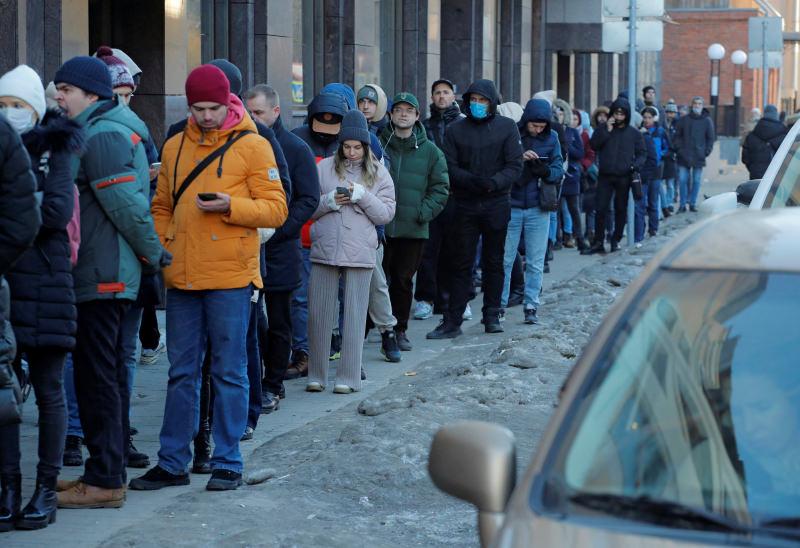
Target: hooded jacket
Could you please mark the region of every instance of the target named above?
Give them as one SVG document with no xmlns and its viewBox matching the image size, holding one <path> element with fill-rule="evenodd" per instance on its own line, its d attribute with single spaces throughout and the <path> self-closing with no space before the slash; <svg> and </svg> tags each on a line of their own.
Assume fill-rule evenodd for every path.
<svg viewBox="0 0 800 548">
<path fill-rule="evenodd" d="M 443 110 L 438 109 L 435 105 L 430 104 L 430 116 L 425 120 L 422 123 L 425 128 L 428 139 L 441 149 L 443 149 L 445 132 L 448 126 L 454 122 L 465 117 L 458 104 L 454 102 L 452 105 Z"/>
<path fill-rule="evenodd" d="M 315 221 L 311 228 L 311 237 L 312 243 L 310 255 L 311 262 L 334 266 L 366 268 L 373 269 L 376 263 L 378 243 L 378 236 L 374 226 L 388 224 L 395 215 L 395 194 L 392 179 L 385 167 L 381 163 L 378 167 L 377 177 L 371 188 L 364 185 L 365 195 L 356 203 L 343 206 L 338 210 L 332 209 L 326 199 L 321 200 L 313 216 Z M 333 156 L 320 161 L 317 165 L 320 182 L 320 192 L 324 196 L 344 184 L 335 171 Z M 360 166 L 346 168 L 347 179 L 356 183 L 363 184 Z"/>
<path fill-rule="evenodd" d="M 128 107 L 111 100 L 101 100 L 86 109 L 73 120 L 85 127 L 86 150 L 82 157 L 71 155 L 75 183 L 80 193 L 81 237 L 77 266 L 72 270 L 77 303 L 100 299 L 124 299 L 135 300 L 139 291 L 142 265 L 151 273 L 157 271 L 162 251 L 150 212 L 149 193 L 149 165 L 142 141 L 148 137 L 146 126 Z"/>
<path fill-rule="evenodd" d="M 291 291 L 301 284 L 300 266 L 302 259 L 298 240 L 303 226 L 311 217 L 318 205 L 320 195 L 318 174 L 313 154 L 307 144 L 300 138 L 283 127 L 281 119 L 277 118 L 272 127 L 288 164 L 293 190 L 288 206 L 288 217 L 264 246 L 264 261 L 262 261 L 262 272 L 264 287 L 267 291 Z"/>
<path fill-rule="evenodd" d="M 681 118 L 677 123 L 676 132 L 673 146 L 676 151 L 678 164 L 682 166 L 692 168 L 705 166 L 705 158 L 711 154 L 716 137 L 712 121 L 708 112 L 705 108 L 699 115 L 692 112 L 688 115 Z"/>
<path fill-rule="evenodd" d="M 428 139 L 421 123 L 417 121 L 409 138 L 399 138 L 394 132 L 394 128 L 391 123 L 384 129 L 380 136 L 382 144 L 394 160 L 389 169 L 394 182 L 396 199 L 396 212 L 393 220 L 386 227 L 386 236 L 394 238 L 428 239 L 428 225 L 444 208 L 449 196 L 449 182 L 446 163 L 443 153 Z"/>
<path fill-rule="evenodd" d="M 37 191 L 41 197 L 40 207 L 42 224 L 33 246 L 19 260 L 6 276 L 11 290 L 11 318 L 18 344 L 27 348 L 53 347 L 69 350 L 74 347 L 77 319 L 69 240 L 66 228 L 73 214 L 74 204 L 74 184 L 71 171 L 71 155 L 80 155 L 84 146 L 83 131 L 78 124 L 55 111 L 48 111 L 40 124 L 22 136 L 37 180 Z"/>
<path fill-rule="evenodd" d="M 633 171 L 641 171 L 646 160 L 647 152 L 642 134 L 635 128 L 630 125 L 631 113 L 630 106 L 627 100 L 623 98 L 617 98 L 609 111 L 613 112 L 620 107 L 625 113 L 625 127 L 615 127 L 609 132 L 606 125 L 601 125 L 596 128 L 590 140 L 590 144 L 599 157 L 599 175 L 620 176 L 628 176 Z"/>
<path fill-rule="evenodd" d="M 532 150 L 540 157 L 545 158 L 549 169 L 545 182 L 555 183 L 561 180 L 564 174 L 564 166 L 557 134 L 551 128 L 551 106 L 545 99 L 531 99 L 527 103 L 520 121 L 518 125 L 523 151 Z M 526 209 L 539 206 L 539 186 L 542 181 L 531 169 L 535 161 L 524 161 L 521 175 L 511 188 L 510 200 L 512 208 Z M 527 122 L 547 119 L 547 126 L 544 131 L 534 137 L 527 131 Z"/>
<path fill-rule="evenodd" d="M 781 144 L 789 130 L 784 124 L 779 121 L 761 117 L 752 132 L 746 136 L 742 148 L 742 161 L 748 168 L 750 179 L 761 179 L 769 165 L 775 153 Z"/>
<path fill-rule="evenodd" d="M 323 87 L 320 94 L 332 94 L 337 95 L 345 101 L 347 107 L 346 110 L 352 110 L 357 108 L 356 94 L 349 85 L 341 83 L 330 83 Z M 370 146 L 375 156 L 380 160 L 384 161 L 384 165 L 388 165 L 388 159 L 384 158 L 384 154 L 375 131 L 371 131 Z M 337 149 L 334 146 L 334 151 Z M 324 110 L 320 112 L 326 112 Z"/>
<path fill-rule="evenodd" d="M 489 80 L 478 80 L 471 84 L 463 95 L 465 105 L 469 105 L 471 94 L 478 94 L 490 100 L 489 112 L 486 118 L 475 119 L 468 108 L 466 117 L 452 123 L 445 134 L 444 151 L 447 162 L 451 187 L 456 198 L 463 201 L 483 201 L 507 197 L 513 183 L 518 180 L 522 170 L 522 151 L 518 127 L 511 119 L 496 115 L 499 98 L 493 82 Z"/>
<path fill-rule="evenodd" d="M 388 125 L 389 121 L 387 117 L 388 101 L 386 94 L 380 86 L 373 84 L 368 84 L 364 87 L 369 87 L 375 91 L 378 97 L 377 106 L 374 116 L 374 121 L 369 121 L 368 126 L 370 132 L 378 136 L 379 136 L 382 130 Z"/>
<path fill-rule="evenodd" d="M 169 139 L 164 146 L 157 190 L 152 207 L 158 236 L 173 256 L 173 263 L 163 271 L 166 287 L 188 290 L 208 290 L 242 288 L 252 283 L 259 288 L 263 286 L 260 271 L 260 243 L 257 228 L 278 228 L 287 218 L 286 194 L 282 187 L 273 150 L 267 141 L 256 133 L 256 124 L 246 113 L 239 99 L 231 94 L 231 110 L 238 116 L 230 125 L 226 124 L 219 129 L 201 131 L 192 118 L 182 133 Z M 173 194 L 197 163 L 238 133 L 248 130 L 254 132 L 241 138 L 216 161 L 198 176 L 177 204 L 173 204 Z M 224 192 L 231 196 L 229 213 L 205 213 L 194 202 L 200 192 Z"/>
<path fill-rule="evenodd" d="M 342 117 L 350 108 L 343 97 L 334 93 L 323 93 L 316 96 L 308 106 L 307 117 L 308 123 L 291 131 L 304 141 L 310 148 L 318 163 L 323 158 L 333 155 L 338 148 L 338 142 L 335 135 L 329 142 L 321 141 L 311 129 L 311 121 L 313 117 L 321 113 L 330 113 Z"/>
</svg>

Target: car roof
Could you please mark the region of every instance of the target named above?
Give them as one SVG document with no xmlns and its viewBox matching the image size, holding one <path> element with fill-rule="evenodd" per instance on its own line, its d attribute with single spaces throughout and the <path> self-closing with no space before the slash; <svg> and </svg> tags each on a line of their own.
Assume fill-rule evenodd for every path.
<svg viewBox="0 0 800 548">
<path fill-rule="evenodd" d="M 707 270 L 745 270 L 771 272 L 776 271 L 800 273 L 800 208 L 778 208 L 765 210 L 740 210 L 710 218 L 692 230 L 686 232 L 662 261 L 660 267 L 676 269 Z"/>
</svg>

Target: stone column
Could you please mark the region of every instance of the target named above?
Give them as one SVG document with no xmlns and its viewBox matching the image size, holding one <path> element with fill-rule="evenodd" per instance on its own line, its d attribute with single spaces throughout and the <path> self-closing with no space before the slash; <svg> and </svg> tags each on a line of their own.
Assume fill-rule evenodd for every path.
<svg viewBox="0 0 800 548">
<path fill-rule="evenodd" d="M 442 35 L 441 46 L 441 76 L 452 80 L 457 86 L 457 95 L 463 92 L 472 81 L 481 77 L 482 71 L 483 15 L 484 11 L 483 6 L 484 0 L 441 0 L 441 12 L 446 19 L 446 23 L 441 26 Z"/>
</svg>

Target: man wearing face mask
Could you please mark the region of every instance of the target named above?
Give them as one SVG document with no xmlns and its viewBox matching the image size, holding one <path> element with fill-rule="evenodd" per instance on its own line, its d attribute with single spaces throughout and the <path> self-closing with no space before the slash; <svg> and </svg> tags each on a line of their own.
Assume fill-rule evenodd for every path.
<svg viewBox="0 0 800 548">
<path fill-rule="evenodd" d="M 704 107 L 704 102 L 702 97 L 697 96 L 692 99 L 691 110 L 688 115 L 680 118 L 677 124 L 673 146 L 677 154 L 678 176 L 680 188 L 680 202 L 678 213 L 686 212 L 687 204 L 690 210 L 696 212 L 696 204 L 702 181 L 703 168 L 707 157 L 711 154 L 716 137 L 714 127 L 709 113 Z M 691 186 L 688 185 L 691 170 Z"/>
<path fill-rule="evenodd" d="M 463 102 L 467 112 L 466 118 L 454 122 L 445 133 L 444 150 L 455 203 L 454 224 L 456 228 L 454 238 L 453 280 L 449 305 L 441 324 L 426 336 L 431 339 L 455 338 L 461 334 L 461 325 L 472 287 L 472 271 L 478 240 L 482 238 L 483 283 L 484 287 L 483 322 L 486 333 L 498 333 L 503 331 L 500 321 L 500 302 L 504 278 L 503 260 L 506 234 L 510 216 L 510 188 L 522 173 L 522 150 L 519 131 L 512 119 L 495 115 L 500 98 L 492 80 L 480 79 L 471 84 L 463 95 Z"/>
</svg>

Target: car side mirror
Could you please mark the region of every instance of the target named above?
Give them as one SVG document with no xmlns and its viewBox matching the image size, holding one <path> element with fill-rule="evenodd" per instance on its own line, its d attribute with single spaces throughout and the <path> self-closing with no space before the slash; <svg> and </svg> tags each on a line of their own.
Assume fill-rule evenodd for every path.
<svg viewBox="0 0 800 548">
<path fill-rule="evenodd" d="M 737 203 L 738 197 L 735 192 L 725 192 L 709 197 L 699 204 L 698 208 L 701 214 L 706 215 L 713 215 L 731 211 L 737 209 Z"/>
<path fill-rule="evenodd" d="M 761 179 L 754 179 L 741 184 L 736 188 L 737 202 L 746 205 L 750 204 L 756 192 L 761 181 Z"/>
<path fill-rule="evenodd" d="M 477 421 L 464 421 L 442 427 L 433 438 L 429 458 L 429 473 L 435 485 L 444 492 L 474 505 L 477 509 L 481 546 L 488 546 L 502 525 L 505 509 L 515 485 L 516 477 L 516 452 L 514 435 L 511 431 L 498 425 Z"/>
</svg>

